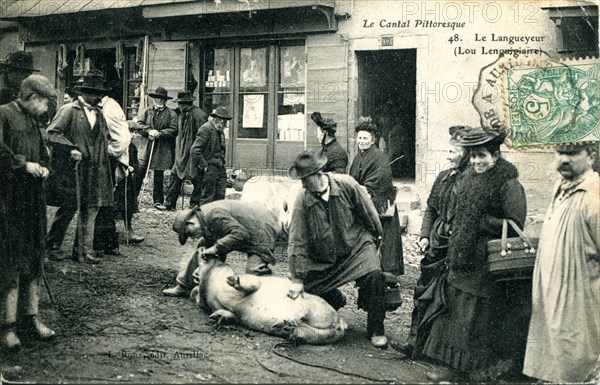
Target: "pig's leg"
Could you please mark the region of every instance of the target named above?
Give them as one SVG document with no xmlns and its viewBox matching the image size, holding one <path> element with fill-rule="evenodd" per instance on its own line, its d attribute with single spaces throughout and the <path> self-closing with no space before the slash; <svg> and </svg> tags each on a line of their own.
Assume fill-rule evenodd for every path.
<svg viewBox="0 0 600 385">
<path fill-rule="evenodd" d="M 209 316 L 210 320 L 210 322 L 219 325 L 227 323 L 233 323 L 237 322 L 237 318 L 234 313 L 224 309 L 221 309 L 214 312 Z"/>
<path fill-rule="evenodd" d="M 239 276 L 230 276 L 226 279 L 228 284 L 244 294 L 246 296 L 253 293 L 259 289 L 260 285 L 260 281 L 259 277 L 254 275 L 248 274 L 244 274 Z"/>
</svg>

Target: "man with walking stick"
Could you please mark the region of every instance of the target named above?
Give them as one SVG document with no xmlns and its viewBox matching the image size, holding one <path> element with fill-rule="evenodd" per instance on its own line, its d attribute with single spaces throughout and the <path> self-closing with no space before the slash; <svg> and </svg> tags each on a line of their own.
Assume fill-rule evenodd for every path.
<svg viewBox="0 0 600 385">
<path fill-rule="evenodd" d="M 53 148 L 52 166 L 55 173 L 51 176 L 49 192 L 49 203 L 60 207 L 56 213 L 48 235 L 47 245 L 57 260 L 61 258 L 59 251 L 67 228 L 76 211 L 79 211 L 78 220 L 81 229 L 76 236 L 72 256 L 75 261 L 97 264 L 100 260 L 92 255 L 95 221 L 99 208 L 113 205 L 113 183 L 107 144 L 108 132 L 105 120 L 97 107 L 102 97 L 108 90 L 104 85 L 104 77 L 94 73 L 81 78 L 78 86 L 75 87 L 81 94 L 76 101 L 61 107 L 47 129 L 48 138 Z M 77 172 L 73 171 L 73 162 L 79 162 Z"/>
<path fill-rule="evenodd" d="M 20 337 L 26 337 L 41 340 L 49 340 L 55 336 L 55 332 L 46 326 L 37 318 L 40 286 L 43 275 L 46 221 L 45 180 L 49 174 L 49 157 L 40 128 L 38 118 L 48 111 L 50 100 L 57 97 L 57 93 L 47 78 L 39 75 L 30 75 L 21 84 L 18 99 L 0 107 L 0 192 L 0 350 L 17 351 L 21 345 Z"/>
<path fill-rule="evenodd" d="M 159 87 L 152 93 L 151 91 L 148 95 L 153 98 L 154 106 L 146 108 L 137 121 L 141 128 L 139 132 L 142 137 L 142 143 L 146 143 L 146 148 L 140 148 L 141 155 L 140 162 L 141 166 L 140 171 L 136 180 L 136 190 L 141 193 L 141 189 L 147 179 L 148 170 L 153 170 L 153 207 L 161 211 L 167 210 L 164 204 L 164 170 L 169 170 L 173 167 L 175 152 L 175 139 L 178 133 L 177 126 L 177 116 L 175 112 L 166 106 L 166 101 L 173 98 L 168 96 L 167 90 L 163 87 Z M 144 176 L 143 180 L 140 176 Z"/>
</svg>

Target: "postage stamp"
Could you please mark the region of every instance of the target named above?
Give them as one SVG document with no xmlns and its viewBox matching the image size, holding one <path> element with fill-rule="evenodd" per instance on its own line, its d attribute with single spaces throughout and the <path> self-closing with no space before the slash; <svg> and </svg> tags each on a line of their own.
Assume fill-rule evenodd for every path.
<svg viewBox="0 0 600 385">
<path fill-rule="evenodd" d="M 596 141 L 600 139 L 600 91 L 599 70 L 600 64 L 596 58 L 575 60 L 532 62 L 525 64 L 513 64 L 506 69 L 503 85 L 504 125 L 508 132 L 507 144 L 512 147 L 538 147 L 581 142 Z"/>
</svg>

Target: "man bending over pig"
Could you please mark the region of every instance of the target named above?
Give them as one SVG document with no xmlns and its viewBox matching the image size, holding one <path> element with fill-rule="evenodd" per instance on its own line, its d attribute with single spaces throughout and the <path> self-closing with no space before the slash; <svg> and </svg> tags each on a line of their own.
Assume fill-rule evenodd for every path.
<svg viewBox="0 0 600 385">
<path fill-rule="evenodd" d="M 271 270 L 268 264 L 275 264 L 274 252 L 275 242 L 281 226 L 276 215 L 261 205 L 256 203 L 230 200 L 219 200 L 207 204 L 178 212 L 174 220 L 173 230 L 178 233 L 180 245 L 186 244 L 188 236 L 199 238 L 198 247 L 205 246 L 204 256 L 215 256 L 224 262 L 228 253 L 232 251 L 239 251 L 247 254 L 246 274 L 265 275 L 271 274 Z M 161 292 L 167 296 L 182 297 L 187 296 L 195 285 L 193 275 L 194 271 L 198 266 L 198 253 L 194 253 L 186 265 L 179 273 L 176 279 L 177 283 L 175 287 L 165 289 Z"/>
<path fill-rule="evenodd" d="M 375 347 L 386 348 L 388 342 L 384 332 L 385 307 L 384 300 L 385 284 L 377 249 L 381 240 L 382 228 L 377 211 L 367 194 L 363 192 L 357 182 L 351 177 L 345 175 L 321 172 L 327 163 L 326 157 L 319 157 L 308 150 L 299 154 L 289 172 L 291 178 L 301 180 L 304 190 L 297 198 L 290 222 L 288 252 L 290 271 L 293 279 L 287 295 L 294 300 L 302 295 L 304 291 L 321 296 L 336 310 L 345 305 L 346 301 L 344 295 L 336 288 L 354 280 L 359 287 L 358 306 L 367 311 L 367 336 Z"/>
</svg>

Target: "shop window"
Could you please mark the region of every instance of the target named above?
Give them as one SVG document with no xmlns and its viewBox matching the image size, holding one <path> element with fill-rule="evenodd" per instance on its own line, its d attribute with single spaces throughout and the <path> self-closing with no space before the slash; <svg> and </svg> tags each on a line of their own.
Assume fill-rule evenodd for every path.
<svg viewBox="0 0 600 385">
<path fill-rule="evenodd" d="M 306 58 L 304 45 L 274 45 L 267 46 L 212 48 L 204 51 L 203 82 L 203 108 L 208 112 L 219 106 L 234 107 L 235 115 L 233 124 L 236 124 L 235 137 L 239 139 L 266 139 L 273 138 L 280 141 L 304 141 L 306 128 L 305 102 L 306 98 L 305 89 Z"/>
<path fill-rule="evenodd" d="M 279 48 L 279 75 L 278 100 L 277 129 L 277 139 L 283 141 L 304 141 L 306 128 L 305 101 L 306 97 L 305 92 L 305 50 L 304 46 L 285 46 Z"/>
<path fill-rule="evenodd" d="M 268 52 L 267 48 L 242 48 L 240 54 L 240 63 L 241 73 L 239 99 L 239 109 L 241 117 L 241 124 L 237 132 L 237 138 L 267 139 L 268 133 L 267 115 L 268 111 L 267 104 L 268 97 L 267 80 L 267 67 L 268 63 L 267 56 Z"/>
</svg>

